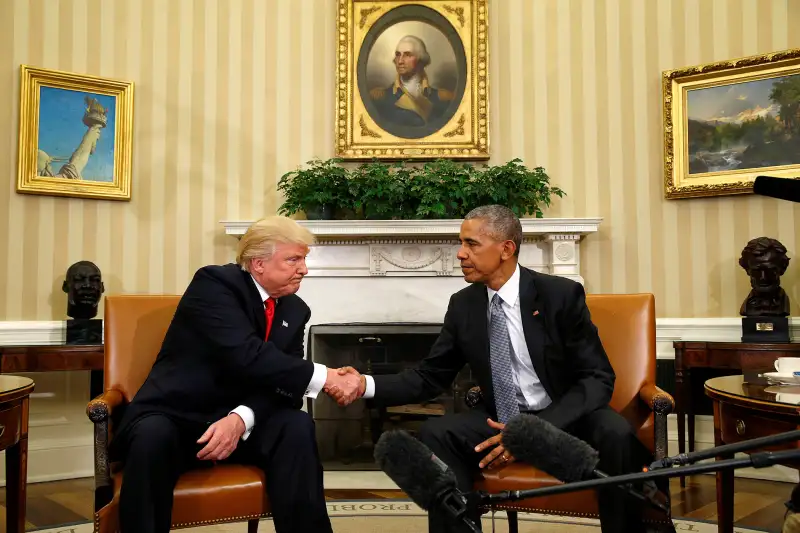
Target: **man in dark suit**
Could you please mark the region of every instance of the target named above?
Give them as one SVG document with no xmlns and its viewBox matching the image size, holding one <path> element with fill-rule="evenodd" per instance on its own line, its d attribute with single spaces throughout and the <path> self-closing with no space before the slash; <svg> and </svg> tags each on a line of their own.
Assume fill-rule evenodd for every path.
<svg viewBox="0 0 800 533">
<path fill-rule="evenodd" d="M 318 455 L 313 420 L 301 408 L 304 396 L 316 397 L 320 390 L 336 390 L 346 401 L 355 399 L 359 379 L 350 375 L 347 382 L 333 370 L 304 359 L 304 331 L 311 314 L 307 305 L 295 294 L 307 272 L 305 260 L 314 236 L 290 218 L 268 217 L 254 224 L 240 240 L 235 264 L 200 268 L 182 296 L 151 372 L 124 413 L 112 442 L 112 456 L 126 463 L 120 495 L 120 521 L 122 533 L 166 533 L 170 530 L 173 490 L 179 476 L 188 469 L 224 460 L 257 465 L 266 472 L 267 491 L 271 501 L 277 533 L 332 532 L 324 499 L 322 470 Z"/>
<path fill-rule="evenodd" d="M 393 406 L 432 400 L 450 386 L 461 369 L 468 363 L 482 391 L 484 406 L 466 412 L 429 419 L 420 429 L 417 437 L 455 472 L 460 490 L 468 492 L 480 468 L 494 468 L 512 463 L 514 459 L 503 446 L 500 431 L 508 419 L 521 412 L 530 412 L 583 440 L 599 451 L 599 469 L 613 475 L 636 471 L 652 461 L 649 451 L 640 443 L 628 422 L 608 406 L 614 389 L 615 375 L 590 317 L 582 285 L 566 278 L 542 274 L 517 265 L 522 235 L 520 220 L 507 208 L 500 206 L 478 207 L 467 215 L 460 230 L 461 247 L 457 254 L 465 280 L 471 284 L 451 297 L 440 334 L 429 355 L 415 368 L 393 375 L 363 376 L 359 393 L 376 405 Z M 603 532 L 643 532 L 640 502 L 628 500 L 625 493 L 612 488 L 598 493 Z M 429 532 L 436 533 L 451 531 L 442 516 L 432 511 L 429 515 Z M 471 518 L 480 523 L 477 509 Z M 356 373 L 349 367 L 340 371 Z"/>
</svg>

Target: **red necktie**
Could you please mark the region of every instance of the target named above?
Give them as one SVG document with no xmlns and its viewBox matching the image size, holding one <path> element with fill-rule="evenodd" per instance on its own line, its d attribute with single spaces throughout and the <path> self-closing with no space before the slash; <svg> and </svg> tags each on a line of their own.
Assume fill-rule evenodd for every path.
<svg viewBox="0 0 800 533">
<path fill-rule="evenodd" d="M 273 318 L 274 314 L 275 300 L 270 297 L 265 302 L 266 331 L 265 341 L 268 339 L 270 332 Z"/>
</svg>

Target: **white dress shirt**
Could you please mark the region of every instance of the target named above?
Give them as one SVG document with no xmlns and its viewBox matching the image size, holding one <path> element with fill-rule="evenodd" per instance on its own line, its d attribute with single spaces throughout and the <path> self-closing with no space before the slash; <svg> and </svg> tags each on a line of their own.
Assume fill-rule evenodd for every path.
<svg viewBox="0 0 800 533">
<path fill-rule="evenodd" d="M 522 408 L 532 410 L 541 410 L 548 406 L 552 401 L 547 394 L 533 366 L 528 350 L 523 330 L 519 295 L 520 269 L 517 264 L 514 274 L 497 292 L 487 287 L 488 299 L 487 315 L 495 293 L 499 294 L 502 301 L 501 305 L 506 317 L 506 322 L 513 351 L 511 359 L 513 375 L 517 390 L 517 397 Z M 372 376 L 366 375 L 366 391 L 363 398 L 373 398 L 375 393 L 375 386 Z"/>
<path fill-rule="evenodd" d="M 324 386 L 327 376 L 327 367 L 318 363 L 314 363 L 314 372 L 303 397 L 310 397 L 315 399 Z M 242 436 L 242 440 L 246 440 L 249 436 L 254 426 L 254 413 L 252 409 L 244 405 L 239 405 L 228 414 L 235 413 L 241 417 L 247 429 Z M 250 275 L 264 303 L 269 297 L 269 293 Z"/>
</svg>

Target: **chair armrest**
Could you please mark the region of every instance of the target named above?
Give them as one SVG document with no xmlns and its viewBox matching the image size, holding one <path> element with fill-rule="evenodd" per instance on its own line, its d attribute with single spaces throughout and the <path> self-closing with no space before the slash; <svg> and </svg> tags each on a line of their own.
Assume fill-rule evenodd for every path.
<svg viewBox="0 0 800 533">
<path fill-rule="evenodd" d="M 672 412 L 675 406 L 675 402 L 672 396 L 655 385 L 651 383 L 645 383 L 640 390 L 639 395 L 640 399 L 648 405 L 651 410 L 658 414 L 668 414 Z"/>
<path fill-rule="evenodd" d="M 111 388 L 92 400 L 88 404 L 86 410 L 87 415 L 92 422 L 96 424 L 109 420 L 113 410 L 121 405 L 124 401 L 124 395 L 119 391 Z"/>
<path fill-rule="evenodd" d="M 640 390 L 639 395 L 640 399 L 646 404 L 654 414 L 654 459 L 661 459 L 666 457 L 668 450 L 667 427 L 667 415 L 674 409 L 675 403 L 671 395 L 661 389 L 654 384 L 650 383 L 645 383 Z"/>
<path fill-rule="evenodd" d="M 110 389 L 88 403 L 86 410 L 87 415 L 94 424 L 94 460 L 95 482 L 95 512 L 110 502 L 113 496 L 113 486 L 111 478 L 111 470 L 109 458 L 110 425 L 112 412 L 123 404 L 125 400 L 123 395 L 119 390 Z"/>
</svg>

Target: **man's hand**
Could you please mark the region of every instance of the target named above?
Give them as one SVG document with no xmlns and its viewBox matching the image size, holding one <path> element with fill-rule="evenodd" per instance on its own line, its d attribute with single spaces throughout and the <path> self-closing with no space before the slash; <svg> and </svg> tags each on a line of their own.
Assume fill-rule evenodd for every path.
<svg viewBox="0 0 800 533">
<path fill-rule="evenodd" d="M 232 413 L 212 424 L 198 440 L 199 444 L 207 443 L 197 454 L 197 458 L 201 460 L 209 460 L 218 461 L 226 459 L 236 448 L 239 441 L 246 429 L 245 423 L 237 413 Z"/>
<path fill-rule="evenodd" d="M 514 462 L 515 458 L 505 449 L 502 443 L 502 433 L 498 433 L 498 435 L 494 436 L 479 444 L 475 447 L 475 451 L 479 452 L 495 446 L 493 450 L 488 454 L 484 458 L 479 464 L 480 468 L 488 467 L 490 469 L 503 467 Z M 501 431 L 504 429 L 505 425 L 487 418 L 488 425 L 494 429 Z"/>
<path fill-rule="evenodd" d="M 366 383 L 365 378 L 358 373 L 353 367 L 345 367 L 337 370 L 332 369 L 328 369 L 328 375 L 323 390 L 336 401 L 339 405 L 346 406 L 362 396 L 366 388 Z"/>
</svg>

